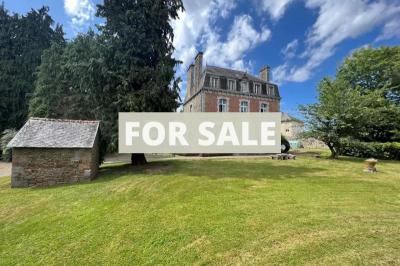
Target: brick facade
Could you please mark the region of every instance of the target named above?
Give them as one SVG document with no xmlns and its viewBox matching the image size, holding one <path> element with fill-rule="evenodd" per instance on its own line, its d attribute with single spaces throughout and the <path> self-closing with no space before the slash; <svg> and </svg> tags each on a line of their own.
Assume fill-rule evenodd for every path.
<svg viewBox="0 0 400 266">
<path fill-rule="evenodd" d="M 270 76 L 270 68 L 267 66 L 261 69 L 259 77 L 253 76 L 245 72 L 209 66 L 202 70 L 202 52 L 196 56 L 194 64 L 189 65 L 187 76 L 187 85 L 185 99 L 183 106 L 183 112 L 219 112 L 218 105 L 219 99 L 223 98 L 227 100 L 227 112 L 240 112 L 240 105 L 241 101 L 247 101 L 249 106 L 248 109 L 249 112 L 261 112 L 261 104 L 265 103 L 268 107 L 267 112 L 280 112 L 280 99 L 278 86 L 269 82 Z M 242 83 L 247 84 L 247 92 L 242 87 Z"/>
<path fill-rule="evenodd" d="M 249 112 L 260 112 L 261 103 L 267 103 L 269 106 L 269 112 L 279 112 L 279 102 L 268 99 L 239 95 L 232 95 L 227 93 L 215 92 L 204 92 L 204 98 L 203 112 L 218 112 L 218 101 L 221 97 L 227 100 L 228 108 L 228 112 L 240 112 L 240 102 L 244 100 L 249 102 Z"/>
</svg>

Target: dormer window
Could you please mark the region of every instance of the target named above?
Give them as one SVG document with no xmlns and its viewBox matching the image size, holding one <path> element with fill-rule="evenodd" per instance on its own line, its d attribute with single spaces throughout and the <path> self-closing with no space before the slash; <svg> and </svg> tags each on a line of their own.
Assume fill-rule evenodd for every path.
<svg viewBox="0 0 400 266">
<path fill-rule="evenodd" d="M 211 77 L 210 80 L 210 87 L 213 88 L 219 88 L 219 78 L 217 77 Z"/>
<path fill-rule="evenodd" d="M 254 83 L 254 93 L 257 94 L 261 94 L 261 84 L 259 83 Z"/>
<path fill-rule="evenodd" d="M 267 94 L 270 95 L 274 95 L 274 88 L 272 86 L 268 86 L 267 89 Z"/>
<path fill-rule="evenodd" d="M 235 91 L 236 91 L 236 81 L 234 80 L 228 79 L 228 90 Z"/>
<path fill-rule="evenodd" d="M 241 92 L 248 93 L 249 91 L 249 83 L 247 81 L 243 81 L 239 84 L 241 84 Z"/>
</svg>

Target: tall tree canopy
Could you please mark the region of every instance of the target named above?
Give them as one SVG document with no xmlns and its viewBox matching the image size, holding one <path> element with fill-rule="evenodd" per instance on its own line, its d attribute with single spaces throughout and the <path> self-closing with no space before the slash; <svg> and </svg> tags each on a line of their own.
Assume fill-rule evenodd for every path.
<svg viewBox="0 0 400 266">
<path fill-rule="evenodd" d="M 383 47 L 375 49 L 369 48 L 360 49 L 347 58 L 340 67 L 337 74 L 337 78 L 348 82 L 353 88 L 360 87 L 365 92 L 376 90 L 384 90 L 386 98 L 393 100 L 400 105 L 400 46 L 395 46 L 393 47 Z"/>
<path fill-rule="evenodd" d="M 0 108 L 0 132 L 7 128 L 17 128 L 21 127 L 27 118 L 28 108 L 28 101 L 34 89 L 35 73 L 41 62 L 41 57 L 44 50 L 49 48 L 52 43 L 63 44 L 64 40 L 62 27 L 58 24 L 54 27 L 54 22 L 48 13 L 49 9 L 45 6 L 38 10 L 32 10 L 23 16 L 8 13 L 3 4 L 0 7 Z"/>
<path fill-rule="evenodd" d="M 168 112 L 176 110 L 178 106 L 179 93 L 178 80 L 174 78 L 175 68 L 179 62 L 172 57 L 174 51 L 173 42 L 173 31 L 169 20 L 178 18 L 178 11 L 184 9 L 181 0 L 140 0 L 136 1 L 124 0 L 105 0 L 103 4 L 98 6 L 97 15 L 105 19 L 105 24 L 98 27 L 102 34 L 102 40 L 105 47 L 104 62 L 107 67 L 108 90 L 111 90 L 109 101 L 109 112 L 114 114 L 113 121 L 115 135 L 117 132 L 117 113 L 126 111 L 143 112 Z M 132 163 L 145 161 L 143 155 L 132 156 Z"/>
<path fill-rule="evenodd" d="M 351 138 L 367 142 L 382 142 L 397 141 L 400 130 L 400 106 L 397 100 L 398 87 L 397 78 L 397 63 L 390 62 L 399 50 L 397 46 L 392 48 L 366 49 L 358 51 L 347 59 L 339 69 L 335 80 L 326 78 L 320 82 L 318 89 L 319 94 L 317 103 L 299 107 L 301 112 L 305 116 L 308 129 L 308 135 L 321 140 L 330 148 L 333 157 L 337 157 L 340 152 L 340 139 L 345 138 Z"/>
<path fill-rule="evenodd" d="M 98 120 L 102 121 L 101 127 L 102 137 L 102 154 L 104 154 L 111 137 L 110 114 L 107 112 L 109 100 L 108 99 L 112 93 L 105 79 L 107 75 L 104 66 L 102 58 L 102 48 L 96 34 L 91 30 L 86 34 L 79 35 L 69 43 L 63 44 L 54 43 L 51 48 L 45 51 L 43 55 L 41 64 L 38 72 L 35 91 L 30 102 L 29 115 L 39 117 L 92 120 Z"/>
<path fill-rule="evenodd" d="M 99 27 L 99 36 L 92 31 L 87 34 L 80 35 L 68 44 L 55 44 L 43 54 L 43 61 L 39 69 L 34 96 L 31 101 L 30 114 L 34 116 L 79 119 L 97 119 L 102 121 L 101 126 L 103 145 L 109 152 L 116 151 L 118 139 L 118 112 L 158 112 L 175 111 L 179 102 L 179 80 L 174 77 L 176 67 L 179 62 L 172 57 L 174 50 L 173 43 L 173 31 L 169 20 L 177 18 L 179 10 L 183 9 L 182 2 L 178 0 L 140 0 L 136 1 L 124 0 L 105 0 L 103 4 L 98 6 L 97 16 L 105 18 L 105 24 Z M 144 155 L 136 155 L 132 157 L 133 162 L 145 162 Z"/>
</svg>

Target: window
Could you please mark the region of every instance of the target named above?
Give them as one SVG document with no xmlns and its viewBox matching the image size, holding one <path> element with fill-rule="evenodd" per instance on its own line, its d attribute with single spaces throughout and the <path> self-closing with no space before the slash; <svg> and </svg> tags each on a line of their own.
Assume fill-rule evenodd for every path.
<svg viewBox="0 0 400 266">
<path fill-rule="evenodd" d="M 221 98 L 222 99 L 218 99 L 218 111 L 221 112 L 227 112 L 228 108 L 226 107 L 228 107 L 227 103 L 227 99 Z"/>
<path fill-rule="evenodd" d="M 269 112 L 269 107 L 267 103 L 261 103 L 260 108 L 260 112 Z"/>
<path fill-rule="evenodd" d="M 249 85 L 247 81 L 242 81 L 241 84 L 241 91 L 247 93 L 249 92 Z"/>
<path fill-rule="evenodd" d="M 234 80 L 228 80 L 228 89 L 232 91 L 235 91 L 236 89 L 236 81 Z"/>
<path fill-rule="evenodd" d="M 250 111 L 247 109 L 249 109 L 248 106 L 249 105 L 248 101 L 241 101 L 240 104 L 240 112 L 246 112 Z"/>
<path fill-rule="evenodd" d="M 269 95 L 273 95 L 274 94 L 274 90 L 273 87 L 268 86 L 267 89 L 267 94 Z"/>
<path fill-rule="evenodd" d="M 189 112 L 192 112 L 193 107 L 192 103 L 189 108 Z"/>
<path fill-rule="evenodd" d="M 219 78 L 215 77 L 211 77 L 210 80 L 210 87 L 214 88 L 218 88 L 219 86 Z"/>
<path fill-rule="evenodd" d="M 259 83 L 254 83 L 254 93 L 256 94 L 260 94 L 261 92 L 261 84 Z"/>
</svg>

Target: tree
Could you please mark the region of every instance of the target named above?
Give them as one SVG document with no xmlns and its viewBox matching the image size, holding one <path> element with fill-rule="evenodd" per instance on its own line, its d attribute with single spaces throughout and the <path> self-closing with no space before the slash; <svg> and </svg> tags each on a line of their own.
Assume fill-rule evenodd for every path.
<svg viewBox="0 0 400 266">
<path fill-rule="evenodd" d="M 100 46 L 97 37 L 93 31 L 89 31 L 88 33 L 79 35 L 71 42 L 67 44 L 53 44 L 51 48 L 45 51 L 42 58 L 42 63 L 38 69 L 36 85 L 35 91 L 30 102 L 30 116 L 46 117 L 51 118 L 82 119 L 86 120 L 91 119 L 101 119 L 102 115 L 102 100 L 108 96 L 102 94 L 103 82 L 103 78 Z"/>
<path fill-rule="evenodd" d="M 331 157 L 336 159 L 339 154 L 340 144 L 340 138 L 350 135 L 352 131 L 357 130 L 358 122 L 357 122 L 361 115 L 359 106 L 355 105 L 358 95 L 356 91 L 345 87 L 345 84 L 335 83 L 332 79 L 325 78 L 320 83 L 318 89 L 319 94 L 318 103 L 305 106 L 300 106 L 300 112 L 305 116 L 307 131 L 306 135 L 322 141 L 328 146 L 331 152 Z"/>
<path fill-rule="evenodd" d="M 103 4 L 98 5 L 97 16 L 105 18 L 105 24 L 98 27 L 102 34 L 102 41 L 105 48 L 104 63 L 107 68 L 107 79 L 110 92 L 108 113 L 113 114 L 110 121 L 115 135 L 113 139 L 117 140 L 117 112 L 173 112 L 178 107 L 179 89 L 178 85 L 179 80 L 174 78 L 174 70 L 179 62 L 172 57 L 174 50 L 173 43 L 173 31 L 169 20 L 178 18 L 178 11 L 183 10 L 182 0 L 140 0 L 136 1 L 124 0 L 105 0 Z M 143 154 L 132 154 L 132 164 L 140 164 L 146 162 Z"/>
<path fill-rule="evenodd" d="M 320 83 L 318 89 L 319 94 L 318 103 L 304 106 L 300 106 L 300 112 L 305 116 L 307 129 L 306 136 L 313 137 L 322 141 L 330 148 L 332 158 L 337 158 L 340 153 L 340 140 L 343 138 L 351 138 L 366 141 L 378 141 L 395 140 L 396 134 L 400 129 L 400 110 L 396 105 L 384 98 L 385 90 L 377 90 L 366 92 L 361 87 L 353 87 L 345 81 L 325 78 Z"/>
<path fill-rule="evenodd" d="M 29 112 L 30 116 L 54 118 L 94 120 L 98 120 L 102 121 L 100 130 L 101 134 L 101 155 L 104 155 L 107 147 L 107 143 L 111 143 L 111 130 L 108 121 L 110 120 L 107 111 L 108 98 L 112 92 L 108 89 L 105 70 L 102 58 L 101 46 L 97 35 L 91 30 L 86 34 L 81 34 L 67 44 L 62 44 L 54 43 L 51 48 L 45 51 L 42 58 L 42 62 L 38 70 L 35 91 L 30 101 L 30 105 Z"/>
<path fill-rule="evenodd" d="M 52 43 L 64 43 L 63 32 L 61 25 L 54 26 L 54 22 L 48 13 L 49 9 L 45 6 L 38 10 L 32 10 L 24 16 L 20 16 L 16 14 L 10 15 L 2 3 L 0 6 L 0 104 L 0 132 L 8 128 L 20 128 L 26 120 L 28 109 L 28 101 L 34 89 L 35 75 L 36 70 L 41 62 L 41 57 L 44 50 L 50 47 Z"/>
<path fill-rule="evenodd" d="M 2 150 L 2 159 L 6 161 L 11 161 L 12 157 L 12 150 L 11 148 L 7 148 L 8 143 L 13 139 L 17 132 L 15 129 L 7 129 L 3 131 L 1 136 L 0 137 L 0 150 Z"/>
<path fill-rule="evenodd" d="M 368 48 L 360 49 L 347 58 L 340 67 L 336 78 L 347 82 L 354 88 L 359 87 L 365 92 L 376 90 L 384 90 L 385 94 L 385 97 L 395 102 L 400 106 L 400 46 L 396 46 L 394 47 Z"/>
</svg>

